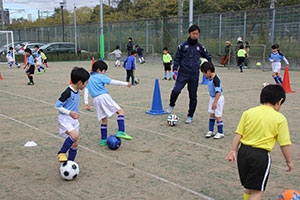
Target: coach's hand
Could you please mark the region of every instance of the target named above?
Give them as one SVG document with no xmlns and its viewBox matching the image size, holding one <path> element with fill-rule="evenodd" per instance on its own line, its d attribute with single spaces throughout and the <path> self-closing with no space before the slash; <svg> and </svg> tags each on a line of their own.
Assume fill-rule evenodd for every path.
<svg viewBox="0 0 300 200">
<path fill-rule="evenodd" d="M 175 79 L 176 81 L 178 74 L 178 73 L 175 69 L 173 72 L 173 77 L 172 75 L 174 81 Z"/>
</svg>

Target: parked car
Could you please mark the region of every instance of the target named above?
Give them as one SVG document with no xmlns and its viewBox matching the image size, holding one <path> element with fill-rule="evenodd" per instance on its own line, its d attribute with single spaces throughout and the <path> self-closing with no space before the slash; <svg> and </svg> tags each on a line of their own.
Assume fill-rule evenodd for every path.
<svg viewBox="0 0 300 200">
<path fill-rule="evenodd" d="M 57 53 L 75 53 L 75 44 L 70 42 L 52 42 L 54 43 L 49 43 L 39 48 L 42 49 L 46 54 Z"/>
<path fill-rule="evenodd" d="M 36 43 L 31 43 L 27 42 L 29 43 L 26 42 L 22 48 L 18 51 L 17 52 L 16 54 L 19 55 L 25 55 L 24 49 L 25 50 L 27 48 L 31 49 L 32 53 L 36 52 L 35 51 L 34 47 L 37 45 L 40 47 L 46 44 L 44 43 L 40 43 L 42 42 Z"/>
<path fill-rule="evenodd" d="M 0 54 L 6 54 L 7 52 L 7 46 L 9 47 L 8 48 L 12 46 L 10 42 L 8 45 L 6 45 L 1 46 L 0 49 Z M 16 53 L 24 44 L 23 42 L 14 42 L 14 49 Z"/>
</svg>

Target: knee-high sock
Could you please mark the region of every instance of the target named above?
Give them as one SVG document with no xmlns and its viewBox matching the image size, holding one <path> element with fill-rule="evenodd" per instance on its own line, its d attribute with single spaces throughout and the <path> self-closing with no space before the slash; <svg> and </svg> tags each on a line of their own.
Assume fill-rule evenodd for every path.
<svg viewBox="0 0 300 200">
<path fill-rule="evenodd" d="M 167 78 L 167 72 L 164 72 L 164 77 Z"/>
<path fill-rule="evenodd" d="M 272 77 L 274 78 L 274 79 L 277 84 L 279 84 L 278 77 L 276 75 Z"/>
<path fill-rule="evenodd" d="M 45 68 L 42 66 L 39 67 L 44 70 Z"/>
<path fill-rule="evenodd" d="M 100 126 L 101 130 L 101 139 L 107 139 L 107 124 L 101 124 L 101 128 Z"/>
<path fill-rule="evenodd" d="M 40 72 L 40 67 L 37 68 L 38 72 Z"/>
<path fill-rule="evenodd" d="M 209 131 L 213 132 L 214 131 L 215 119 L 216 118 L 210 118 L 209 121 Z"/>
<path fill-rule="evenodd" d="M 173 72 L 169 71 L 169 78 L 172 78 L 172 73 Z"/>
<path fill-rule="evenodd" d="M 72 139 L 71 136 L 68 136 L 65 140 L 65 141 L 60 150 L 58 153 L 66 153 L 70 148 L 75 141 L 75 140 Z"/>
<path fill-rule="evenodd" d="M 125 132 L 125 128 L 124 115 L 119 115 L 117 120 L 118 124 L 118 128 L 120 132 L 121 131 Z"/>
<path fill-rule="evenodd" d="M 223 121 L 218 121 L 217 123 L 218 133 L 224 134 L 223 133 Z"/>
<path fill-rule="evenodd" d="M 282 79 L 279 75 L 278 78 L 278 79 L 281 84 L 283 83 Z"/>
<path fill-rule="evenodd" d="M 78 148 L 72 148 L 72 147 L 69 149 L 68 160 L 74 161 L 77 154 L 77 152 Z"/>
<path fill-rule="evenodd" d="M 33 76 L 29 76 L 28 74 L 28 77 L 29 81 L 33 83 Z"/>
</svg>

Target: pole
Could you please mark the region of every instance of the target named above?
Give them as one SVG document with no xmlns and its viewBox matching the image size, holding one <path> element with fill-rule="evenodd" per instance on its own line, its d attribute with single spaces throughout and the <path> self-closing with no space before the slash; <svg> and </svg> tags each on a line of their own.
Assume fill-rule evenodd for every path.
<svg viewBox="0 0 300 200">
<path fill-rule="evenodd" d="M 193 25 L 193 0 L 189 0 L 189 27 Z"/>
<path fill-rule="evenodd" d="M 78 47 L 77 49 L 77 29 L 76 14 L 76 7 L 74 3 L 74 32 L 75 46 L 75 54 L 77 55 L 78 52 L 77 51 Z"/>
<path fill-rule="evenodd" d="M 219 55 L 221 55 L 221 41 L 222 37 L 221 39 L 222 35 L 222 14 L 220 14 L 219 19 Z"/>
<path fill-rule="evenodd" d="M 61 13 L 62 17 L 61 15 L 62 25 L 62 33 L 63 43 L 65 41 L 64 38 L 64 12 L 63 5 L 64 7 L 64 2 L 60 2 L 61 8 Z"/>
<path fill-rule="evenodd" d="M 247 27 L 246 26 L 247 14 L 245 10 L 244 15 L 244 29 L 243 42 L 245 47 L 246 35 L 247 28 L 246 30 Z"/>
<path fill-rule="evenodd" d="M 146 53 L 148 53 L 148 20 L 146 20 Z"/>
<path fill-rule="evenodd" d="M 103 0 L 100 0 L 100 56 L 102 61 L 104 58 L 104 42 L 103 27 Z"/>
<path fill-rule="evenodd" d="M 273 12 L 272 23 L 272 28 L 271 41 L 272 46 L 274 43 L 274 36 L 275 22 L 275 8 L 273 8 Z"/>
<path fill-rule="evenodd" d="M 0 4 L 1 14 L 1 19 L 2 29 L 4 30 L 5 29 L 5 25 L 4 12 L 3 4 L 3 0 L 0 0 L 1 6 Z"/>
</svg>

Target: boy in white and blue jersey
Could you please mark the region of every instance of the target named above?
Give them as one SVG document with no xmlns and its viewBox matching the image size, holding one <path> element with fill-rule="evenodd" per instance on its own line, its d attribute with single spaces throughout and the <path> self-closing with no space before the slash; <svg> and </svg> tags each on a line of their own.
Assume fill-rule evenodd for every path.
<svg viewBox="0 0 300 200">
<path fill-rule="evenodd" d="M 33 76 L 35 70 L 34 59 L 32 55 L 32 53 L 30 49 L 28 48 L 27 47 L 24 51 L 26 56 L 27 56 L 27 62 L 25 66 L 24 65 L 24 70 L 26 67 L 26 69 L 25 73 L 27 74 L 29 81 L 27 84 L 28 85 L 34 85 Z"/>
<path fill-rule="evenodd" d="M 83 68 L 74 67 L 71 73 L 71 78 L 72 84 L 70 84 L 68 88 L 61 94 L 60 98 L 56 101 L 55 107 L 59 112 L 58 120 L 59 128 L 59 136 L 66 138 L 57 156 L 59 162 L 64 162 L 68 160 L 74 161 L 77 154 L 78 141 L 79 131 L 79 120 L 78 122 L 79 114 L 79 108 L 80 94 L 79 90 L 81 90 L 85 88 L 88 82 L 90 76 L 88 72 Z M 69 152 L 68 157 L 66 155 L 67 152 Z"/>
<path fill-rule="evenodd" d="M 125 132 L 124 112 L 121 108 L 111 97 L 108 93 L 107 88 L 106 90 L 105 85 L 115 85 L 126 86 L 130 87 L 132 85 L 128 82 L 125 82 L 112 79 L 104 75 L 108 68 L 107 64 L 104 61 L 98 60 L 93 65 L 90 79 L 86 89 L 85 88 L 84 100 L 85 98 L 86 109 L 89 108 L 88 101 L 88 93 L 90 93 L 92 97 L 98 119 L 101 123 L 100 127 L 101 135 L 100 146 L 107 146 L 107 128 L 108 118 L 112 116 L 113 114 L 118 113 L 117 123 L 118 121 L 118 132 L 115 137 L 117 137 L 129 140 L 133 138 L 128 135 Z"/>
<path fill-rule="evenodd" d="M 19 64 L 14 60 L 13 55 L 13 47 L 10 47 L 8 53 L 7 51 L 7 56 L 6 57 L 10 68 L 12 68 L 13 63 L 14 64 L 19 68 L 20 68 L 20 64 Z"/>
<path fill-rule="evenodd" d="M 208 62 L 204 62 L 201 66 L 201 71 L 208 80 L 208 87 L 210 98 L 209 102 L 208 111 L 210 113 L 209 128 L 209 132 L 205 135 L 207 139 L 208 138 L 212 137 L 215 139 L 219 139 L 224 137 L 223 128 L 223 124 L 222 117 L 224 105 L 224 99 L 222 87 L 221 80 L 215 72 L 215 68 L 214 68 L 213 64 L 212 64 Z M 214 132 L 214 129 L 215 121 L 217 121 L 217 127 L 218 131 L 216 135 Z"/>
<path fill-rule="evenodd" d="M 272 64 L 272 72 L 273 70 L 272 76 L 277 84 L 281 84 L 283 83 L 282 79 L 279 74 L 281 69 L 281 60 L 284 60 L 287 65 L 289 65 L 289 63 L 285 56 L 279 51 L 279 46 L 278 44 L 274 44 L 273 46 L 272 44 L 272 52 L 269 58 L 269 60 Z"/>
<path fill-rule="evenodd" d="M 115 64 L 115 68 L 116 67 L 120 66 L 120 60 L 122 52 L 120 50 L 120 46 L 116 46 L 116 48 L 113 52 L 109 53 L 109 55 L 114 54 L 116 58 Z"/>
<path fill-rule="evenodd" d="M 42 65 L 42 57 L 40 52 L 39 51 L 39 47 L 38 45 L 34 45 L 36 46 L 34 47 L 36 51 L 36 58 L 35 58 L 37 66 L 37 72 L 38 70 L 37 74 L 41 74 L 41 72 L 42 74 L 41 69 L 45 72 L 47 68 L 44 68 Z"/>
</svg>

